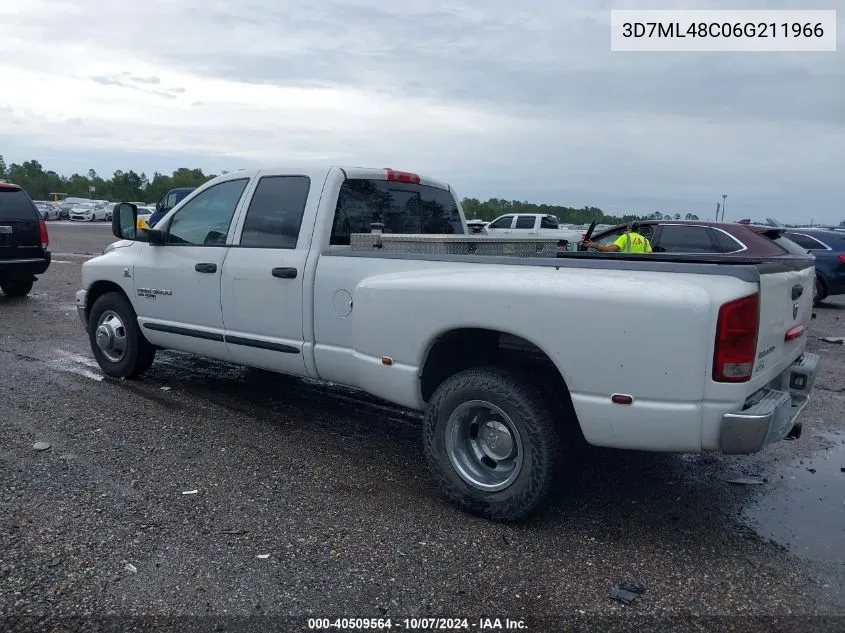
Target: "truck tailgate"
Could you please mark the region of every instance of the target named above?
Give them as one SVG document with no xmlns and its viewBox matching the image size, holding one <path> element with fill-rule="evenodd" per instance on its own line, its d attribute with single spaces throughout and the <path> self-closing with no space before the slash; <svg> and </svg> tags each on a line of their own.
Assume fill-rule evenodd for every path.
<svg viewBox="0 0 845 633">
<path fill-rule="evenodd" d="M 760 283 L 760 322 L 757 345 L 755 365 L 751 380 L 764 376 L 773 378 L 787 365 L 800 355 L 806 344 L 806 329 L 811 322 L 813 302 L 813 287 L 815 276 L 815 270 L 811 260 L 804 269 L 798 270 L 785 270 L 777 264 L 765 264 L 761 266 Z M 805 329 L 799 334 L 801 326 Z"/>
</svg>

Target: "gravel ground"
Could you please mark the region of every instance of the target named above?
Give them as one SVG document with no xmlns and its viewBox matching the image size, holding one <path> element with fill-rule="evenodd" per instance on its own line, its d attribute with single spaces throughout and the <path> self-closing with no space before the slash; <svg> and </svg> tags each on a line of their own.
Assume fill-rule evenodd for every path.
<svg viewBox="0 0 845 633">
<path fill-rule="evenodd" d="M 391 617 L 395 629 L 407 617 L 468 617 L 469 630 L 482 630 L 480 617 L 523 619 L 527 630 L 559 630 L 566 622 L 583 631 L 634 630 L 845 630 L 845 432 L 843 426 L 845 347 L 822 342 L 820 336 L 845 336 L 845 301 L 832 300 L 816 311 L 809 348 L 824 358 L 814 398 L 806 412 L 803 436 L 749 457 L 663 455 L 591 449 L 580 474 L 547 512 L 525 523 L 509 527 L 465 515 L 442 500 L 429 477 L 421 452 L 419 418 L 355 393 L 168 352 L 138 381 L 112 381 L 99 373 L 73 305 L 82 263 L 113 240 L 107 225 L 50 224 L 54 263 L 26 300 L 0 299 L 0 614 L 6 630 L 94 630 L 93 614 L 101 629 L 308 629 L 307 617 Z M 641 584 L 647 591 L 629 607 L 607 597 L 620 581 Z M 750 475 L 764 477 L 762 486 L 742 486 L 725 480 Z M 44 452 L 32 448 L 39 441 L 51 443 Z"/>
</svg>

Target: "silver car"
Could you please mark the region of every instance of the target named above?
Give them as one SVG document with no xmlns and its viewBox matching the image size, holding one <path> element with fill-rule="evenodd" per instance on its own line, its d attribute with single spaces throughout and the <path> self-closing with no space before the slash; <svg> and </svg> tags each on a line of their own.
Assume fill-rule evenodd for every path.
<svg viewBox="0 0 845 633">
<path fill-rule="evenodd" d="M 61 216 L 61 209 L 56 205 L 48 201 L 43 201 L 39 200 L 37 201 L 33 201 L 35 205 L 45 220 L 58 220 Z"/>
</svg>

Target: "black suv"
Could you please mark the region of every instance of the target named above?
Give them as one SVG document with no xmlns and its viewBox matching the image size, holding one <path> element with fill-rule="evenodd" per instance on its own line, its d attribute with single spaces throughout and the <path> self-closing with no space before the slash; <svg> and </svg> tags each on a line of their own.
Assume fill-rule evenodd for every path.
<svg viewBox="0 0 845 633">
<path fill-rule="evenodd" d="M 0 289 L 5 295 L 21 297 L 29 293 L 36 279 L 35 275 L 44 273 L 49 267 L 51 259 L 47 226 L 45 221 L 26 192 L 17 185 L 0 181 Z"/>
</svg>

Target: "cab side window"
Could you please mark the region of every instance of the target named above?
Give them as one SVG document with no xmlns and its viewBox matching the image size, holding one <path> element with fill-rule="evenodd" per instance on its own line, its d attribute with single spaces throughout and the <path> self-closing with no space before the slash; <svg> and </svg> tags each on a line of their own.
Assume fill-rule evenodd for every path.
<svg viewBox="0 0 845 633">
<path fill-rule="evenodd" d="M 533 229 L 535 224 L 535 218 L 532 216 L 518 216 L 515 226 L 516 229 Z"/>
<path fill-rule="evenodd" d="M 306 176 L 264 176 L 259 181 L 248 208 L 239 244 L 246 247 L 296 249 L 302 219 L 310 188 L 310 179 Z"/>
<path fill-rule="evenodd" d="M 592 239 L 594 242 L 601 245 L 608 245 L 612 244 L 622 235 L 627 231 L 626 227 L 621 227 L 601 237 Z M 651 242 L 653 242 L 654 236 L 654 225 L 644 225 L 639 228 L 639 233 Z"/>
<path fill-rule="evenodd" d="M 495 221 L 490 224 L 488 228 L 495 229 L 507 229 L 511 228 L 514 216 L 505 216 Z"/>
<path fill-rule="evenodd" d="M 170 193 L 166 198 L 164 205 L 164 209 L 167 210 L 172 209 L 177 203 L 177 193 Z"/>
<path fill-rule="evenodd" d="M 179 210 L 170 222 L 167 233 L 167 243 L 177 245 L 211 245 L 220 246 L 225 245 L 228 232 L 233 216 L 249 180 L 248 178 L 226 181 L 211 187 L 198 195 Z"/>
<path fill-rule="evenodd" d="M 805 249 L 812 250 L 825 250 L 826 248 L 824 244 L 812 237 L 804 234 L 787 232 L 786 237 Z"/>
<path fill-rule="evenodd" d="M 678 225 L 668 224 L 663 226 L 660 235 L 658 252 L 679 253 L 718 253 L 717 247 L 712 243 L 709 228 L 701 226 Z"/>
</svg>

